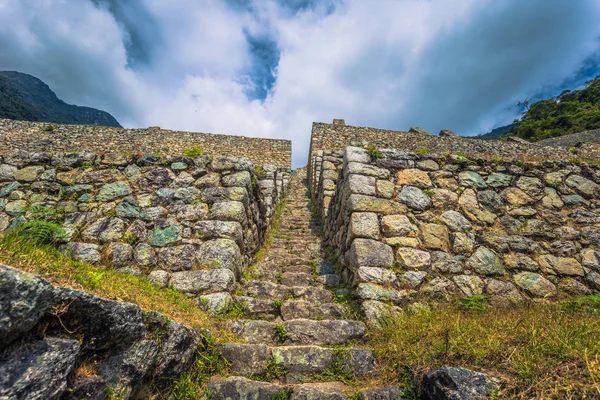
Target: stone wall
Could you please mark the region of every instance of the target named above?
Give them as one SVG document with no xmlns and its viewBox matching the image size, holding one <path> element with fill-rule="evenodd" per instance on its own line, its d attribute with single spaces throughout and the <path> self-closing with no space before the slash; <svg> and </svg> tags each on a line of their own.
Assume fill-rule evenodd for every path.
<svg viewBox="0 0 600 400">
<path fill-rule="evenodd" d="M 247 158 L 201 156 L 194 158 L 179 156 L 159 157 L 151 155 L 135 157 L 118 153 L 99 154 L 86 152 L 49 154 L 18 151 L 0 157 L 0 232 L 11 230 L 28 221 L 38 219 L 58 219 L 66 233 L 61 248 L 79 260 L 107 265 L 135 274 L 147 274 L 150 279 L 162 286 L 171 285 L 184 292 L 201 296 L 203 302 L 212 308 L 225 306 L 231 298 L 229 293 L 235 289 L 235 284 L 265 238 L 277 206 L 287 187 L 290 171 L 268 164 L 257 167 Z"/>
<path fill-rule="evenodd" d="M 312 195 L 323 221 L 326 240 L 338 253 L 344 279 L 354 286 L 367 316 L 372 319 L 394 307 L 453 300 L 457 298 L 485 295 L 493 305 L 507 306 L 519 302 L 558 298 L 569 295 L 598 293 L 600 285 L 600 167 L 583 163 L 576 164 L 565 161 L 547 161 L 540 163 L 526 163 L 478 159 L 470 160 L 463 156 L 434 156 L 394 150 L 380 150 L 372 155 L 364 148 L 348 147 L 343 151 L 315 151 L 311 181 Z"/>
<path fill-rule="evenodd" d="M 565 160 L 569 159 L 600 160 L 600 146 L 592 144 L 587 144 L 576 149 L 568 148 L 562 146 L 550 147 L 554 142 L 548 142 L 543 145 L 516 139 L 509 141 L 483 140 L 461 137 L 451 131 L 443 130 L 439 136 L 432 135 L 420 128 L 411 128 L 408 132 L 387 130 L 346 125 L 344 120 L 334 120 L 332 124 L 326 123 L 313 123 L 309 159 L 309 178 L 313 175 L 312 164 L 319 151 L 342 151 L 348 146 L 355 146 L 379 148 L 391 148 L 420 153 L 443 155 L 448 153 L 467 155 L 474 158 L 516 160 Z"/>
<path fill-rule="evenodd" d="M 264 163 L 287 169 L 291 169 L 291 141 L 287 140 L 255 138 L 239 136 L 173 131 L 152 127 L 145 129 L 128 129 L 82 125 L 65 125 L 0 119 L 0 154 L 18 150 L 24 150 L 32 152 L 64 152 L 68 151 L 115 152 L 142 154 L 184 155 L 185 150 L 193 146 L 201 146 L 207 156 L 228 155 L 236 157 L 248 157 L 257 164 Z"/>
</svg>

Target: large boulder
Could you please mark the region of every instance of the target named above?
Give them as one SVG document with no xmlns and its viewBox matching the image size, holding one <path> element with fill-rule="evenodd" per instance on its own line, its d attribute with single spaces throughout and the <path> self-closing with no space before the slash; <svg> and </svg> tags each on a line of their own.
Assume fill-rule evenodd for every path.
<svg viewBox="0 0 600 400">
<path fill-rule="evenodd" d="M 52 286 L 44 280 L 34 275 L 26 273 L 4 265 L 0 265 L 0 349 L 35 326 L 38 321 L 52 304 L 54 295 Z"/>
<path fill-rule="evenodd" d="M 422 395 L 425 400 L 476 400 L 489 398 L 489 396 L 496 387 L 496 384 L 485 374 L 472 371 L 467 369 L 444 366 L 437 370 L 428 373 L 423 376 L 422 385 Z"/>
<path fill-rule="evenodd" d="M 77 339 L 48 338 L 30 343 L 26 346 L 16 346 L 5 353 L 0 361 L 0 399 L 29 400 L 60 399 L 67 389 L 67 378 L 73 367 L 81 345 Z"/>
<path fill-rule="evenodd" d="M 142 311 L 138 306 L 130 303 L 103 299 L 93 295 L 69 288 L 55 287 L 55 304 L 64 306 L 65 310 L 61 315 L 61 321 L 69 330 L 80 332 L 83 336 L 83 345 L 89 350 L 102 350 L 115 346 L 130 343 L 145 335 L 146 329 L 142 319 Z"/>
</svg>

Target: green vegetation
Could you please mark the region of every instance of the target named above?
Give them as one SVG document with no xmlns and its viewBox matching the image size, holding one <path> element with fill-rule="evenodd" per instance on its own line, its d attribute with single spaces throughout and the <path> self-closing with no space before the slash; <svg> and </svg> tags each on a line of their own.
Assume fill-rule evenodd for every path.
<svg viewBox="0 0 600 400">
<path fill-rule="evenodd" d="M 274 327 L 275 336 L 277 337 L 278 341 L 282 342 L 282 343 L 286 341 L 288 337 L 288 334 L 286 329 L 284 325 L 282 324 L 276 324 Z"/>
<path fill-rule="evenodd" d="M 474 298 L 462 303 L 467 305 L 464 310 L 448 305 L 431 311 L 424 309 L 412 313 L 408 312 L 388 321 L 382 328 L 373 329 L 370 333 L 370 344 L 374 349 L 385 380 L 399 382 L 417 382 L 424 372 L 445 365 L 460 366 L 488 373 L 501 379 L 502 384 L 497 398 L 595 398 L 600 396 L 600 294 L 568 300 L 557 304 L 531 304 L 512 309 L 493 308 L 473 312 L 483 300 Z"/>
<path fill-rule="evenodd" d="M 528 100 L 519 103 L 519 106 L 525 107 L 526 111 L 520 120 L 516 121 L 510 133 L 527 140 L 534 141 L 600 128 L 600 76 L 587 83 L 584 89 L 571 91 L 566 89 L 559 95 L 549 99 L 538 101 L 530 105 Z"/>
<path fill-rule="evenodd" d="M 214 323 L 204 311 L 200 310 L 194 300 L 171 288 L 161 289 L 154 286 L 145 278 L 116 272 L 112 270 L 94 266 L 74 260 L 47 243 L 52 242 L 56 231 L 47 225 L 23 229 L 24 223 L 20 228 L 0 237 L 0 262 L 31 273 L 37 274 L 57 285 L 79 289 L 106 298 L 129 302 L 139 305 L 142 309 L 160 312 L 170 318 L 195 329 L 214 328 Z"/>
<path fill-rule="evenodd" d="M 419 148 L 414 151 L 415 154 L 420 155 L 424 155 L 429 154 L 432 152 L 428 149 L 424 148 Z"/>
<path fill-rule="evenodd" d="M 196 157 L 204 155 L 204 148 L 200 145 L 193 145 L 184 149 L 184 155 L 188 157 Z"/>
<path fill-rule="evenodd" d="M 375 160 L 380 158 L 383 154 L 383 152 L 373 146 L 371 146 L 367 148 L 367 150 L 368 154 Z"/>
<path fill-rule="evenodd" d="M 471 297 L 459 298 L 457 301 L 457 307 L 460 309 L 465 310 L 486 311 L 488 307 L 488 298 L 483 295 L 476 295 Z"/>
</svg>

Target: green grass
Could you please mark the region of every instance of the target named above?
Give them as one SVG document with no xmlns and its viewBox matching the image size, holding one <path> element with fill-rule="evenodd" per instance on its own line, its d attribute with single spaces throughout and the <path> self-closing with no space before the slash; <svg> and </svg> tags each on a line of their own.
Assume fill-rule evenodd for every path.
<svg viewBox="0 0 600 400">
<path fill-rule="evenodd" d="M 500 379 L 502 383 L 497 398 L 600 398 L 600 295 L 576 298 L 556 304 L 534 304 L 513 309 L 490 308 L 486 310 L 480 310 L 481 300 L 471 299 L 462 303 L 465 311 L 449 305 L 431 311 L 425 310 L 401 315 L 384 326 L 370 330 L 370 344 L 374 349 L 384 380 L 399 382 L 418 382 L 423 373 L 443 365 L 460 366 L 488 373 Z"/>
<path fill-rule="evenodd" d="M 137 277 L 127 274 L 118 273 L 113 270 L 76 261 L 66 255 L 59 252 L 55 247 L 32 240 L 29 236 L 18 230 L 0 237 L 0 262 L 13 267 L 32 273 L 40 275 L 55 285 L 70 287 L 106 298 L 134 303 L 138 305 L 144 310 L 158 311 L 168 317 L 195 329 L 214 328 L 214 323 L 205 312 L 201 311 L 194 300 L 171 288 L 160 289 L 153 285 L 145 277 Z"/>
</svg>

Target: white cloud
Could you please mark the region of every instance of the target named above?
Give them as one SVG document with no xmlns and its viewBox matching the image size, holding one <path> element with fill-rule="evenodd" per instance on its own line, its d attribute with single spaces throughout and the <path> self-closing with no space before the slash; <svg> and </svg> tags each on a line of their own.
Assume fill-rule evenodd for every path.
<svg viewBox="0 0 600 400">
<path fill-rule="evenodd" d="M 294 166 L 305 164 L 312 122 L 344 117 L 348 123 L 402 130 L 416 124 L 434 132 L 445 127 L 467 135 L 483 132 L 514 117 L 516 101 L 548 89 L 575 74 L 586 57 L 599 52 L 600 6 L 593 0 L 567 2 L 560 0 L 508 0 L 500 2 L 492 0 L 422 1 L 413 0 L 381 1 L 350 0 L 338 4 L 331 14 L 324 6 L 295 12 L 279 7 L 275 0 L 256 1 L 253 10 L 240 11 L 221 1 L 141 0 L 159 32 L 147 64 L 130 68 L 127 58 L 128 33 L 105 7 L 95 7 L 90 0 L 0 0 L 0 69 L 13 69 L 32 74 L 46 81 L 65 101 L 106 109 L 127 126 L 159 125 L 166 128 L 253 136 L 291 138 L 294 142 Z M 273 36 L 281 53 L 274 87 L 265 101 L 249 100 L 246 95 L 252 84 L 246 75 L 252 61 L 245 34 Z M 137 30 L 143 34 L 144 21 L 136 21 Z"/>
</svg>

